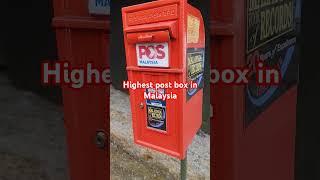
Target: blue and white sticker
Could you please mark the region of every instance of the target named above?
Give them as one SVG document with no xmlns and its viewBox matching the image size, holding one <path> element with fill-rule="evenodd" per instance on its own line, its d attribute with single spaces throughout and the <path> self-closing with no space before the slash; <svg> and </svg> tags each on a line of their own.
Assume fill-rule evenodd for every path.
<svg viewBox="0 0 320 180">
<path fill-rule="evenodd" d="M 111 0 L 89 0 L 88 3 L 89 3 L 88 6 L 89 12 L 90 14 L 105 15 L 110 15 L 110 4 Z"/>
<path fill-rule="evenodd" d="M 147 127 L 153 129 L 162 131 L 166 132 L 167 130 L 166 105 L 166 101 L 160 100 L 147 99 L 146 101 L 147 113 Z M 163 89 L 157 89 L 148 88 L 150 89 L 146 89 L 146 93 L 152 93 L 165 94 L 165 90 Z"/>
</svg>

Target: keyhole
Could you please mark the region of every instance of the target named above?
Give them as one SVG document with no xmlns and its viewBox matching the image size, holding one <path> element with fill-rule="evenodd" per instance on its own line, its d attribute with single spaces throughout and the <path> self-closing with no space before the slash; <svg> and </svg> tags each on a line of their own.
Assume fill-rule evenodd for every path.
<svg viewBox="0 0 320 180">
<path fill-rule="evenodd" d="M 100 149 L 104 149 L 106 145 L 106 137 L 104 132 L 100 131 L 101 132 L 97 132 L 96 136 L 95 141 L 96 146 Z"/>
</svg>

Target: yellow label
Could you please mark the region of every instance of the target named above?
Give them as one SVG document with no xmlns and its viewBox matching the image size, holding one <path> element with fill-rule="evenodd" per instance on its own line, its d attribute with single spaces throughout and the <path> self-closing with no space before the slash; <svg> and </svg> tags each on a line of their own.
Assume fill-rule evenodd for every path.
<svg viewBox="0 0 320 180">
<path fill-rule="evenodd" d="M 158 108 L 148 107 L 148 113 L 150 117 L 154 120 L 161 120 L 162 118 L 162 110 Z"/>
<path fill-rule="evenodd" d="M 200 24 L 200 20 L 197 18 L 193 16 L 189 15 L 188 14 L 187 23 L 187 43 L 198 43 L 199 41 Z"/>
</svg>

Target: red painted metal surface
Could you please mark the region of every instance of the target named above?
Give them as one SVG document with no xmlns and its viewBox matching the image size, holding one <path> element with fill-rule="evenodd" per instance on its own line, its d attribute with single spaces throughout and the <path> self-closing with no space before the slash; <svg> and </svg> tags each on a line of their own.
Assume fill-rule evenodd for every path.
<svg viewBox="0 0 320 180">
<path fill-rule="evenodd" d="M 279 98 L 269 107 L 247 128 L 245 127 L 244 116 L 245 107 L 244 86 L 236 86 L 217 84 L 215 85 L 211 84 L 211 103 L 213 106 L 211 145 L 211 178 L 215 180 L 293 180 L 294 168 L 294 149 L 297 88 L 293 87 Z M 234 67 L 243 67 L 246 65 L 245 42 L 245 22 L 245 0 L 215 0 L 211 2 L 211 21 L 210 25 L 211 39 L 211 68 L 215 68 L 220 69 Z"/>
<path fill-rule="evenodd" d="M 181 82 L 185 83 L 187 78 L 186 69 L 186 48 L 204 48 L 205 44 L 204 27 L 202 17 L 199 11 L 187 4 L 187 0 L 167 0 L 165 1 L 157 1 L 149 3 L 127 7 L 123 9 L 123 17 L 128 76 L 130 81 L 137 81 L 146 83 L 150 81 L 154 83 L 161 82 Z M 203 94 L 202 89 L 187 102 L 186 89 L 166 89 L 178 95 L 177 100 L 169 100 L 166 102 L 167 116 L 167 126 L 166 132 L 161 132 L 147 127 L 146 102 L 144 95 L 145 89 L 140 89 L 134 90 L 130 89 L 130 95 L 135 143 L 148 147 L 181 159 L 184 159 L 188 145 L 190 144 L 194 136 L 200 127 L 202 120 L 202 98 Z M 151 42 L 168 42 L 169 46 L 169 67 L 165 68 L 139 67 L 137 63 L 136 43 L 149 43 Z M 187 15 L 191 15 L 199 20 L 200 24 L 199 29 L 199 39 L 197 43 L 186 43 Z M 142 102 L 143 108 L 139 107 Z"/>
<path fill-rule="evenodd" d="M 104 180 L 109 178 L 109 89 L 109 85 L 96 86 L 96 85 L 89 86 L 79 89 L 72 89 L 66 86 L 62 86 L 63 95 L 64 115 L 65 124 L 67 135 L 67 140 L 70 180 Z M 58 45 L 59 59 L 70 62 L 70 67 L 86 67 L 87 63 L 92 62 L 95 68 L 109 68 L 109 21 L 108 17 L 102 16 L 93 16 L 88 13 L 88 2 L 75 0 L 55 0 L 54 3 L 55 16 L 53 20 L 53 25 L 56 29 L 57 43 Z M 97 131 L 101 131 L 105 132 L 107 137 L 105 149 L 100 149 L 96 147 L 94 141 Z"/>
</svg>

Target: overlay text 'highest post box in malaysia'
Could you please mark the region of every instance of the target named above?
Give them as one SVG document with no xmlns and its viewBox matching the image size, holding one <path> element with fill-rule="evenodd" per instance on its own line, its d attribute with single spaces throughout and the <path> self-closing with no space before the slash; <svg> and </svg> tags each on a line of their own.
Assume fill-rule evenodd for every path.
<svg viewBox="0 0 320 180">
<path fill-rule="evenodd" d="M 201 126 L 202 120 L 203 76 L 205 49 L 205 36 L 203 19 L 200 12 L 195 8 L 189 5 L 186 0 L 161 0 L 123 8 L 122 10 L 123 18 L 128 77 L 129 81 L 138 81 L 142 83 L 169 83 L 167 82 L 188 83 L 193 82 L 197 84 L 197 88 L 174 88 L 174 86 L 167 88 L 158 88 L 130 89 L 130 95 L 135 143 L 148 147 L 181 159 L 185 158 L 186 151 L 194 136 Z M 157 100 L 146 98 L 145 95 L 150 93 L 165 94 L 177 94 L 177 99 Z"/>
</svg>

